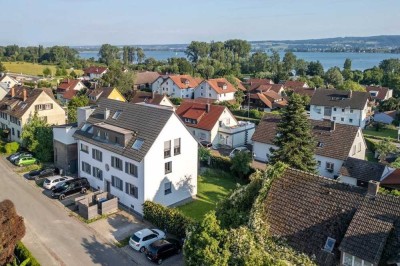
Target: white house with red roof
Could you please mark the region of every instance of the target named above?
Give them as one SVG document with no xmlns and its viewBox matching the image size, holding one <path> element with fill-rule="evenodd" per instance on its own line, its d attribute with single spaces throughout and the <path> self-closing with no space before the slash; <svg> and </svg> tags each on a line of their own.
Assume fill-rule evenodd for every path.
<svg viewBox="0 0 400 266">
<path fill-rule="evenodd" d="M 88 77 L 89 77 L 90 80 L 96 79 L 100 79 L 106 72 L 107 74 L 108 68 L 106 67 L 95 66 L 91 66 L 85 69 L 84 70 L 84 75 Z"/>
<path fill-rule="evenodd" d="M 68 103 L 80 90 L 85 89 L 86 89 L 86 87 L 80 80 L 76 79 L 63 79 L 57 87 L 56 94 L 57 99 L 61 101 L 63 103 Z"/>
<path fill-rule="evenodd" d="M 235 96 L 236 88 L 229 81 L 224 78 L 218 78 L 216 79 L 209 79 L 202 82 L 195 88 L 194 93 L 194 98 L 207 98 L 216 100 L 217 102 L 228 101 L 235 101 Z"/>
<path fill-rule="evenodd" d="M 214 105 L 204 103 L 200 103 L 188 101 L 184 101 L 176 111 L 177 115 L 182 119 L 188 129 L 197 140 L 210 142 L 214 147 L 219 146 L 225 146 L 231 148 L 247 144 L 251 142 L 251 138 L 255 130 L 255 124 L 250 122 L 238 121 L 236 119 L 226 106 Z"/>
<path fill-rule="evenodd" d="M 202 79 L 193 77 L 189 75 L 169 75 L 167 76 L 161 76 L 155 80 L 152 84 L 152 91 L 158 94 L 164 95 L 165 94 L 172 98 L 187 98 L 192 99 L 193 97 L 194 88 L 200 83 Z"/>
</svg>

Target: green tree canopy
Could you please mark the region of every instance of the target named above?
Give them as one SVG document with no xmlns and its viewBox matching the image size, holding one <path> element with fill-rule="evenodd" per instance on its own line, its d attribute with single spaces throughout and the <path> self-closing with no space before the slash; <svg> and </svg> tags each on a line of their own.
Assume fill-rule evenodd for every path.
<svg viewBox="0 0 400 266">
<path fill-rule="evenodd" d="M 76 122 L 77 120 L 77 108 L 80 107 L 88 106 L 89 104 L 89 99 L 86 95 L 82 95 L 80 96 L 76 96 L 71 99 L 68 103 L 67 109 L 68 111 L 68 122 L 71 123 Z"/>
<path fill-rule="evenodd" d="M 109 72 L 108 70 L 106 74 L 104 74 L 101 80 L 102 87 L 103 86 L 109 87 L 109 86 L 118 88 L 119 91 L 129 100 L 131 96 L 132 88 L 133 90 L 135 80 L 135 76 L 134 72 L 129 70 L 123 71 L 123 67 L 120 61 L 114 61 L 109 68 Z"/>
<path fill-rule="evenodd" d="M 324 69 L 322 65 L 319 61 L 313 62 L 315 61 L 310 61 L 312 62 L 309 62 L 306 74 L 312 76 L 324 76 Z"/>
<path fill-rule="evenodd" d="M 6 69 L 3 63 L 0 61 L 0 73 L 7 71 L 6 70 Z"/>
<path fill-rule="evenodd" d="M 210 46 L 207 42 L 192 41 L 187 47 L 185 51 L 185 53 L 189 60 L 195 63 L 201 58 L 206 58 L 208 55 L 210 51 Z"/>
<path fill-rule="evenodd" d="M 109 44 L 103 44 L 100 48 L 98 55 L 99 57 L 99 62 L 104 63 L 109 66 L 110 65 L 116 60 L 120 58 L 119 55 L 119 49 L 117 46 L 113 46 Z"/>
<path fill-rule="evenodd" d="M 251 153 L 244 151 L 240 151 L 235 154 L 231 161 L 232 163 L 231 170 L 239 176 L 239 178 L 243 178 L 244 176 L 250 172 L 250 164 L 252 160 L 252 158 Z"/>
<path fill-rule="evenodd" d="M 352 64 L 352 63 L 351 59 L 347 58 L 346 58 L 344 63 L 344 67 L 342 67 L 346 70 L 351 70 Z"/>
<path fill-rule="evenodd" d="M 365 92 L 366 90 L 367 89 L 358 83 L 351 80 L 346 80 L 342 85 L 338 86 L 338 89 L 350 91 L 361 91 Z"/>
<path fill-rule="evenodd" d="M 375 145 L 376 149 L 376 151 L 379 155 L 379 157 L 378 157 L 380 162 L 384 162 L 386 159 L 387 155 L 388 155 L 391 153 L 396 151 L 397 149 L 396 145 L 395 145 L 387 138 L 385 138 L 385 139 L 379 142 Z"/>
<path fill-rule="evenodd" d="M 343 84 L 343 80 L 344 80 L 341 72 L 339 68 L 337 67 L 332 67 L 334 68 L 330 68 L 325 74 L 325 81 L 329 84 L 333 85 L 334 87 L 338 87 Z"/>
<path fill-rule="evenodd" d="M 274 164 L 278 162 L 283 162 L 294 168 L 309 172 L 316 172 L 316 162 L 314 156 L 314 154 L 316 143 L 312 134 L 312 129 L 306 114 L 301 96 L 293 93 L 289 98 L 287 107 L 282 110 L 281 119 L 277 126 L 277 135 L 274 140 L 274 144 L 278 147 L 276 150 L 271 149 L 272 154 L 269 159 L 270 164 Z"/>
</svg>

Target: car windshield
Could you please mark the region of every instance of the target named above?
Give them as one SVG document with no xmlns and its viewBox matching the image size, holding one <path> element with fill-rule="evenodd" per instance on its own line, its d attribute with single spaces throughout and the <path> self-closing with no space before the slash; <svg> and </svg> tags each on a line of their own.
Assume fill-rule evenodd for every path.
<svg viewBox="0 0 400 266">
<path fill-rule="evenodd" d="M 135 234 L 133 234 L 131 238 L 132 240 L 138 243 L 138 241 L 139 243 L 141 239 Z"/>
<path fill-rule="evenodd" d="M 44 183 L 48 183 L 47 184 L 52 182 L 50 180 L 46 178 L 44 182 Z"/>
<path fill-rule="evenodd" d="M 157 235 L 158 235 L 160 234 L 156 231 L 152 229 L 150 229 L 151 231 Z"/>
<path fill-rule="evenodd" d="M 156 254 L 159 247 L 155 245 L 154 244 L 154 243 L 150 245 L 149 246 L 148 248 L 151 253 Z"/>
<path fill-rule="evenodd" d="M 68 187 L 70 185 L 65 182 L 60 182 L 62 183 L 59 183 L 55 186 L 58 188 L 64 188 L 64 189 Z"/>
</svg>

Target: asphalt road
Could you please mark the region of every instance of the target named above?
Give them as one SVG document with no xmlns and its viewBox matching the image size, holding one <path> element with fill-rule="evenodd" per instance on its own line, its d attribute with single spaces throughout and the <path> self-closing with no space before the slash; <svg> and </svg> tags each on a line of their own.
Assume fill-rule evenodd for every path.
<svg viewBox="0 0 400 266">
<path fill-rule="evenodd" d="M 11 164 L 1 157 L 0 162 L 0 200 L 9 199 L 14 202 L 19 215 L 23 216 L 26 228 L 26 234 L 23 241 L 42 265 L 80 265 L 136 265 L 125 253 L 109 243 L 99 234 L 85 224 L 70 216 L 67 210 L 60 206 L 57 200 L 53 200 L 44 195 L 35 187 L 34 182 L 26 180 L 12 171 Z"/>
</svg>

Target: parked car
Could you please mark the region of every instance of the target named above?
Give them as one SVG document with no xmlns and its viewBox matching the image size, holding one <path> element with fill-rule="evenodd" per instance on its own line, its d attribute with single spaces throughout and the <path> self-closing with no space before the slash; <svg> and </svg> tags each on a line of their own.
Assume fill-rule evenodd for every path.
<svg viewBox="0 0 400 266">
<path fill-rule="evenodd" d="M 143 252 L 148 248 L 148 246 L 157 240 L 165 238 L 165 233 L 162 231 L 158 229 L 150 229 L 146 228 L 137 232 L 132 235 L 129 241 L 129 245 L 134 249 L 138 251 Z"/>
<path fill-rule="evenodd" d="M 35 158 L 30 156 L 31 157 L 27 156 L 29 157 L 20 157 L 13 162 L 18 166 L 26 166 L 34 164 L 38 162 L 39 161 Z"/>
<path fill-rule="evenodd" d="M 208 141 L 200 141 L 201 146 L 208 149 L 212 148 L 212 143 Z"/>
<path fill-rule="evenodd" d="M 74 179 L 71 177 L 66 176 L 62 176 L 56 175 L 58 176 L 54 176 L 46 178 L 43 184 L 43 186 L 44 188 L 49 190 L 53 190 L 53 189 L 58 183 Z"/>
<path fill-rule="evenodd" d="M 27 179 L 31 180 L 36 179 L 44 178 L 53 176 L 57 173 L 56 169 L 52 168 L 40 168 L 42 169 L 34 170 L 30 171 L 27 176 Z"/>
<path fill-rule="evenodd" d="M 26 152 L 20 152 L 16 153 L 10 156 L 9 159 L 12 162 L 14 162 L 20 158 L 25 157 L 32 157 L 34 156 L 30 153 Z"/>
<path fill-rule="evenodd" d="M 161 264 L 163 261 L 171 256 L 175 255 L 180 253 L 182 247 L 181 242 L 175 239 L 167 238 L 169 239 L 164 239 L 158 240 L 149 245 L 149 246 L 146 252 L 146 257 L 150 260 L 157 263 L 157 264 Z"/>
<path fill-rule="evenodd" d="M 250 153 L 250 152 L 246 147 L 242 146 L 240 147 L 234 148 L 229 155 L 230 158 L 233 158 L 238 152 L 242 152 L 241 151 Z"/>
<path fill-rule="evenodd" d="M 66 181 L 65 181 L 58 185 L 57 186 L 52 192 L 51 196 L 54 198 L 58 198 L 61 200 L 65 199 L 66 196 L 74 194 L 79 193 L 79 192 L 83 194 L 90 188 L 90 184 L 86 178 L 78 178 Z"/>
</svg>

